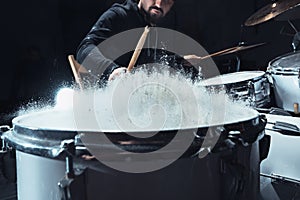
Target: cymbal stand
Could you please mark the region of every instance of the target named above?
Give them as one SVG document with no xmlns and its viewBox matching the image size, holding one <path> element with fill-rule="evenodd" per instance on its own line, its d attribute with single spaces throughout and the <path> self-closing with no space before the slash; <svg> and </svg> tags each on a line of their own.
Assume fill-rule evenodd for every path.
<svg viewBox="0 0 300 200">
<path fill-rule="evenodd" d="M 288 22 L 292 28 L 295 32 L 294 37 L 293 35 L 292 46 L 294 52 L 297 51 L 298 45 L 299 47 L 300 39 L 300 33 L 294 25 L 289 19 Z"/>
<path fill-rule="evenodd" d="M 294 25 L 289 19 L 288 22 L 295 32 L 295 35 L 293 36 L 292 47 L 294 52 L 297 51 L 298 45 L 299 47 L 300 39 L 300 33 Z"/>
<path fill-rule="evenodd" d="M 294 53 L 296 50 L 297 52 L 298 45 L 299 47 L 300 39 L 300 32 L 298 32 L 294 35 L 292 45 Z"/>
</svg>

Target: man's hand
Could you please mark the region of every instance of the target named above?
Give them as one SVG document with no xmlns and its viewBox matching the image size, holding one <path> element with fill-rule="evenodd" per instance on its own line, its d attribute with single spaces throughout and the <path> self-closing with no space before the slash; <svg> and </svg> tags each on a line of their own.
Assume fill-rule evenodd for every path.
<svg viewBox="0 0 300 200">
<path fill-rule="evenodd" d="M 110 74 L 110 75 L 108 79 L 109 81 L 113 80 L 117 77 L 118 77 L 122 74 L 126 73 L 127 72 L 127 68 L 123 67 L 121 67 L 116 69 Z"/>
<path fill-rule="evenodd" d="M 189 66 L 195 66 L 199 65 L 202 59 L 203 58 L 195 55 L 186 55 L 182 58 L 184 58 L 184 63 L 182 64 Z"/>
</svg>

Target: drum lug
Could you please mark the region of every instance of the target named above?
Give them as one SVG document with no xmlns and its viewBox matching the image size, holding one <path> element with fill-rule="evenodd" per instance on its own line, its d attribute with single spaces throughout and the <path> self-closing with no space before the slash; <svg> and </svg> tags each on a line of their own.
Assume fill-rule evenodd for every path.
<svg viewBox="0 0 300 200">
<path fill-rule="evenodd" d="M 248 84 L 249 92 L 250 104 L 251 106 L 255 106 L 256 98 L 255 94 L 255 90 L 254 83 L 251 81 L 249 81 Z"/>
<path fill-rule="evenodd" d="M 217 142 L 213 140 L 217 137 L 218 137 L 219 139 L 220 135 L 225 134 L 226 130 L 223 126 L 219 126 L 221 127 L 216 127 L 212 129 L 210 129 L 207 133 L 207 134 L 203 139 L 203 137 L 198 135 L 194 133 L 195 137 L 199 139 L 204 140 L 200 148 L 199 149 L 192 157 L 194 156 L 198 156 L 199 158 L 203 158 L 207 155 L 211 153 L 212 149 L 215 147 L 216 143 Z"/>
<path fill-rule="evenodd" d="M 73 161 L 73 157 L 75 154 L 75 143 L 73 139 L 69 139 L 71 140 L 66 140 L 62 141 L 61 146 L 66 154 L 66 176 L 69 178 L 73 178 L 74 176 Z"/>
<path fill-rule="evenodd" d="M 74 168 L 74 161 L 73 159 L 76 155 L 76 149 L 75 140 L 71 139 L 67 140 L 65 140 L 61 142 L 61 146 L 63 149 L 66 155 L 65 159 L 66 163 L 66 168 L 65 175 L 62 180 L 59 181 L 58 184 L 61 196 L 61 200 L 70 200 L 74 199 L 75 196 L 76 198 L 77 199 L 85 199 L 85 187 L 84 183 L 85 179 L 85 172 L 84 174 L 85 169 L 75 168 L 75 171 Z"/>
<path fill-rule="evenodd" d="M 60 188 L 61 196 L 61 200 L 71 200 L 71 195 L 69 186 L 70 186 L 73 181 L 73 179 L 65 178 L 61 180 L 58 184 L 59 188 Z"/>
<path fill-rule="evenodd" d="M 249 146 L 249 143 L 244 141 L 241 136 L 241 132 L 239 131 L 230 131 L 228 134 L 228 138 L 232 141 L 236 141 L 243 145 L 244 147 Z"/>
<path fill-rule="evenodd" d="M 272 72 L 267 71 L 266 73 L 266 77 L 268 81 L 272 86 L 273 84 L 273 79 L 271 73 Z"/>
<path fill-rule="evenodd" d="M 2 151 L 1 149 L 0 153 L 5 153 L 9 150 L 9 146 L 7 144 L 3 138 L 2 140 L 2 134 L 5 132 L 10 130 L 10 127 L 7 125 L 2 125 L 4 126 L 0 126 L 0 141 L 2 144 Z"/>
<path fill-rule="evenodd" d="M 298 85 L 300 89 L 300 67 L 298 70 Z"/>
<path fill-rule="evenodd" d="M 61 200 L 70 200 L 72 199 L 70 190 L 70 186 L 72 182 L 73 182 L 75 177 L 73 165 L 73 157 L 75 153 L 75 144 L 74 140 L 70 139 L 71 140 L 65 140 L 61 142 L 61 146 L 66 154 L 66 159 L 65 157 L 66 165 L 66 169 L 65 176 L 58 184 L 59 187 L 61 192 Z"/>
<path fill-rule="evenodd" d="M 262 88 L 264 93 L 263 92 L 264 96 L 264 97 L 268 97 L 270 94 L 270 83 L 268 82 L 268 78 L 265 78 L 261 85 Z"/>
<path fill-rule="evenodd" d="M 70 178 L 66 176 L 61 180 L 58 183 L 60 193 L 61 197 L 60 199 L 63 200 L 85 199 L 87 198 L 86 195 L 86 181 L 85 183 L 86 177 L 86 171 L 84 170 L 82 171 L 72 178 Z"/>
</svg>

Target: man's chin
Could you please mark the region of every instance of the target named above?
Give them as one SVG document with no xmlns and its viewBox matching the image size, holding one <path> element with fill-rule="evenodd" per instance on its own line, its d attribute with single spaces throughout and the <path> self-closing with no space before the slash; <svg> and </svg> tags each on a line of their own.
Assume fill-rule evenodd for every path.
<svg viewBox="0 0 300 200">
<path fill-rule="evenodd" d="M 151 17 L 150 18 L 151 22 L 154 22 L 155 23 L 161 20 L 163 17 L 162 15 L 153 14 L 149 16 Z"/>
</svg>

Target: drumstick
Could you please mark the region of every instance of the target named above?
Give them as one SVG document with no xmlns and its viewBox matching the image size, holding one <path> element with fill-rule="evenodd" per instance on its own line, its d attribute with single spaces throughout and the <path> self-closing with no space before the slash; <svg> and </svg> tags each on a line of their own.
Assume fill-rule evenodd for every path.
<svg viewBox="0 0 300 200">
<path fill-rule="evenodd" d="M 147 26 L 146 26 L 143 33 L 140 38 L 138 42 L 136 47 L 129 64 L 127 68 L 127 72 L 130 72 L 134 66 L 138 58 L 143 47 L 148 34 L 150 30 L 151 29 Z"/>
<path fill-rule="evenodd" d="M 206 59 L 211 57 L 216 56 L 220 54 L 221 54 L 232 51 L 232 50 L 236 49 L 236 47 L 232 47 L 232 48 L 227 49 L 216 52 L 205 56 L 201 57 L 201 59 Z"/>
<path fill-rule="evenodd" d="M 79 71 L 81 67 L 83 72 L 86 71 L 87 73 L 87 70 L 81 66 L 80 65 L 75 59 L 73 55 L 69 55 L 68 58 L 72 71 L 73 74 L 76 82 L 77 82 L 81 90 L 83 90 L 83 85 L 81 81 L 81 78 L 79 72 Z"/>
<path fill-rule="evenodd" d="M 245 46 L 241 45 L 239 46 L 233 47 L 223 50 L 213 53 L 203 57 L 200 58 L 203 59 L 209 58 L 215 56 L 228 54 L 237 52 L 248 49 L 260 46 L 265 44 L 267 43 L 259 43 L 257 44 Z"/>
</svg>

